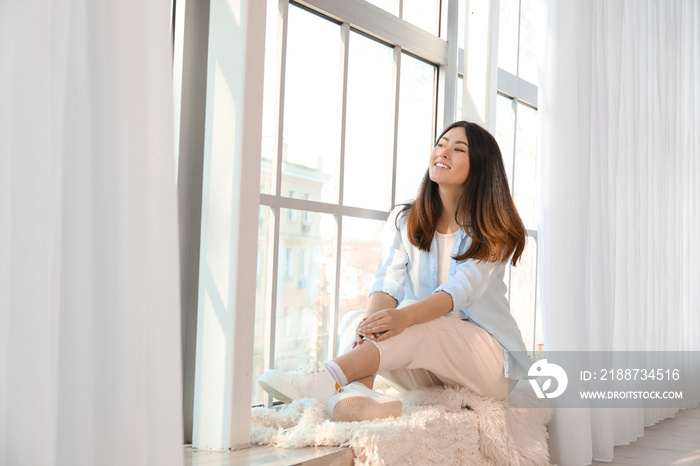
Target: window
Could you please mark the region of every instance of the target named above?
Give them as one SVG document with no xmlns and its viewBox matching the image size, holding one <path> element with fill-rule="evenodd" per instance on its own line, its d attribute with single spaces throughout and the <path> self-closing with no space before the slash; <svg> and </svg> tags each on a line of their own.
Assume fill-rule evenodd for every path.
<svg viewBox="0 0 700 466">
<path fill-rule="evenodd" d="M 315 359 L 324 360 L 337 355 L 337 327 L 345 312 L 366 306 L 366 295 L 381 255 L 381 230 L 392 205 L 412 199 L 425 170 L 434 138 L 438 108 L 438 64 L 413 52 L 408 40 L 406 48 L 381 36 L 336 20 L 332 13 L 290 2 L 287 8 L 278 8 L 278 0 L 268 0 L 268 31 L 280 31 L 266 36 L 266 67 L 261 170 L 261 213 L 258 248 L 265 248 L 260 260 L 263 269 L 257 291 L 252 404 L 269 404 L 272 400 L 258 386 L 257 379 L 267 367 L 289 370 Z M 431 16 L 421 26 L 438 32 L 438 1 L 431 2 Z M 418 21 L 423 2 L 403 2 L 404 13 Z M 369 5 L 366 21 L 380 23 L 386 19 L 380 9 Z M 408 38 L 416 34 L 416 28 L 398 20 Z M 299 215 L 302 222 L 289 222 Z"/>
<path fill-rule="evenodd" d="M 286 217 L 288 221 L 292 222 L 296 221 L 296 211 L 294 210 L 289 210 L 287 211 L 287 215 Z M 297 197 L 296 196 L 296 190 L 291 190 L 290 188 L 288 195 L 288 197 L 293 198 Z"/>
<path fill-rule="evenodd" d="M 440 0 L 368 0 L 368 2 L 379 7 L 432 34 L 438 35 L 440 12 Z"/>
<path fill-rule="evenodd" d="M 284 248 L 285 253 L 284 258 L 284 273 L 283 278 L 289 278 L 294 277 L 293 269 L 294 263 L 294 249 L 287 247 Z"/>
<path fill-rule="evenodd" d="M 392 203 L 392 185 L 385 181 L 391 179 L 393 158 L 394 128 L 395 120 L 386 116 L 394 113 L 395 86 L 393 48 L 351 30 L 349 36 L 349 54 L 348 71 L 343 202 L 348 205 L 364 208 L 376 208 L 383 211 L 388 211 Z"/>
<path fill-rule="evenodd" d="M 302 214 L 302 232 L 309 232 L 311 227 L 311 216 L 309 212 L 305 210 Z M 311 200 L 311 193 L 306 192 L 304 196 L 305 201 L 306 200 Z"/>
<path fill-rule="evenodd" d="M 257 264 L 252 391 L 252 404 L 269 404 L 272 400 L 258 389 L 257 378 L 267 368 L 291 369 L 314 358 L 323 360 L 337 354 L 337 328 L 345 312 L 366 306 L 366 294 L 381 254 L 381 232 L 390 207 L 414 198 L 437 132 L 462 113 L 464 51 L 454 45 L 465 43 L 465 0 L 267 0 L 265 51 L 265 75 L 255 85 L 263 84 L 260 195 L 256 259 L 251 255 L 242 268 L 247 271 Z M 236 115 L 238 90 L 226 82 L 231 56 L 227 22 L 210 22 L 211 18 L 227 18 L 229 5 L 178 1 L 176 5 L 174 70 L 179 122 L 182 126 L 179 181 L 183 199 L 190 199 L 191 220 L 198 221 L 205 193 L 223 201 L 213 212 L 220 221 L 187 238 L 188 258 L 195 262 L 200 256 L 200 235 L 228 246 L 229 197 L 206 187 L 196 192 L 203 165 L 226 190 L 229 170 L 218 170 L 204 165 L 204 155 L 196 149 L 201 145 L 229 166 L 231 126 L 223 121 Z M 491 126 L 501 146 L 514 198 L 526 222 L 530 239 L 522 264 L 507 277 L 512 307 L 529 346 L 537 348 L 541 341 L 541 322 L 537 300 L 536 174 L 532 170 L 537 143 L 537 78 L 532 59 L 536 48 L 537 17 L 529 0 L 500 0 L 500 33 L 511 32 L 499 41 L 498 84 L 498 95 L 492 95 L 496 116 Z M 209 247 L 206 258 L 215 269 L 191 267 L 225 293 L 205 295 L 216 341 L 205 346 L 210 355 L 223 358 L 232 312 L 251 312 L 232 308 L 226 292 L 231 269 L 226 261 L 237 254 Z M 195 369 L 195 335 L 198 331 L 198 273 L 186 277 L 187 303 L 183 308 L 183 361 L 186 441 L 192 440 Z M 238 366 L 213 362 L 204 376 L 197 376 L 199 387 L 251 377 Z M 228 384 L 211 388 L 211 412 L 225 416 L 218 425 L 234 426 L 242 407 L 229 408 Z M 249 433 L 244 425 L 236 433 L 245 442 Z M 205 100 L 212 82 L 217 99 Z M 218 111 L 226 111 L 224 120 L 210 117 Z M 257 17 L 253 31 L 262 29 L 262 17 Z M 252 324 L 250 314 L 243 315 L 244 327 Z M 209 42 L 201 40 L 200 31 L 209 33 Z M 221 61 L 207 61 L 207 52 Z M 213 302 L 221 313 L 212 314 Z M 221 144 L 207 148 L 206 141 Z"/>
<path fill-rule="evenodd" d="M 538 293 L 537 264 L 537 213 L 538 209 L 537 154 L 539 127 L 537 107 L 537 70 L 538 30 L 536 26 L 541 15 L 535 0 L 501 0 L 499 12 L 498 81 L 498 94 L 496 98 L 496 137 L 502 152 L 513 198 L 528 232 L 528 241 L 520 262 L 516 268 L 508 267 L 506 279 L 512 313 L 519 325 L 528 351 L 543 351 L 543 336 Z"/>
<path fill-rule="evenodd" d="M 397 179 L 401 182 L 396 184 L 395 203 L 402 203 L 414 198 L 427 166 L 427 161 L 433 145 L 434 137 L 436 98 L 435 94 L 436 82 L 436 67 L 403 52 L 401 58 L 401 71 L 398 130 L 398 154 L 396 172 Z"/>
<path fill-rule="evenodd" d="M 526 347 L 529 352 L 543 350 L 543 335 L 538 296 L 537 263 L 537 147 L 539 132 L 537 106 L 537 70 L 538 30 L 536 26 L 541 15 L 536 0 L 501 0 L 497 17 L 498 26 L 497 67 L 488 73 L 497 73 L 497 91 L 495 96 L 489 96 L 496 118 L 490 121 L 490 129 L 498 141 L 514 201 L 528 232 L 526 248 L 517 267 L 507 266 L 505 278 L 512 314 L 520 327 Z M 462 118 L 463 113 L 462 100 L 464 87 L 464 50 L 459 49 L 459 71 L 455 112 L 456 118 Z M 464 45 L 466 0 L 459 0 L 459 45 Z M 485 15 L 484 4 L 474 4 L 469 14 Z M 486 50 L 485 35 L 476 34 L 478 50 Z M 477 29 L 484 26 L 478 23 Z"/>
</svg>

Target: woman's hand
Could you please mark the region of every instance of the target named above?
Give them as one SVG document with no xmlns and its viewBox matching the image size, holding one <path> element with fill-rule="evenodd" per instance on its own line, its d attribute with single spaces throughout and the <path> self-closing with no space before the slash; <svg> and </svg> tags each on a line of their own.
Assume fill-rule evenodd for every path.
<svg viewBox="0 0 700 466">
<path fill-rule="evenodd" d="M 361 336 L 359 330 L 362 325 L 363 325 L 367 318 L 368 317 L 364 317 L 357 326 L 356 331 L 355 339 L 354 340 L 352 346 L 353 349 L 357 346 L 363 343 L 364 340 L 362 334 Z"/>
<path fill-rule="evenodd" d="M 404 310 L 398 309 L 384 309 L 369 316 L 364 319 L 358 328 L 358 335 L 362 336 L 374 341 L 378 342 L 399 334 L 405 330 L 408 326 L 407 314 Z"/>
<path fill-rule="evenodd" d="M 375 340 L 379 336 L 371 333 L 361 334 L 360 329 L 368 319 L 371 316 L 377 312 L 388 309 L 393 309 L 398 305 L 398 301 L 392 296 L 384 292 L 376 291 L 370 295 L 363 319 L 357 326 L 355 339 L 352 346 L 354 348 L 360 344 L 362 344 L 365 338 Z"/>
</svg>

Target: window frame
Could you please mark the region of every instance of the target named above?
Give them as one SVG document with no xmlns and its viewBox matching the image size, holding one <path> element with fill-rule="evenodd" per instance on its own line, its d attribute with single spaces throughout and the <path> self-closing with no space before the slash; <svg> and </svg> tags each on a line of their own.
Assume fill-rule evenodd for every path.
<svg viewBox="0 0 700 466">
<path fill-rule="evenodd" d="M 515 160 L 517 149 L 518 103 L 522 104 L 538 111 L 538 86 L 501 68 L 497 68 L 497 89 L 496 94 L 511 99 L 514 113 L 513 132 L 513 149 L 510 155 L 512 168 L 511 177 L 511 193 L 515 194 L 515 171 L 516 167 Z M 535 262 L 534 266 L 535 272 L 534 283 L 532 347 L 527 349 L 529 354 L 534 354 L 537 346 L 536 336 L 537 332 L 539 293 L 539 254 L 537 253 L 534 258 Z M 522 0 L 518 0 L 518 25 L 517 58 L 516 69 L 519 74 L 520 66 L 520 48 L 522 13 Z M 527 229 L 527 236 L 535 242 L 536 251 L 539 251 L 538 236 L 538 229 Z M 512 275 L 511 271 L 512 265 L 508 264 L 508 298 L 510 302 Z M 499 15 L 499 0 L 494 0 L 494 14 Z M 497 50 L 491 59 L 497 63 Z M 493 33 L 498 37 L 498 30 Z M 493 130 L 495 135 L 495 126 Z"/>
<path fill-rule="evenodd" d="M 339 315 L 343 218 L 348 217 L 385 221 L 389 210 L 378 210 L 345 205 L 343 197 L 344 186 L 348 79 L 348 61 L 351 32 L 355 32 L 392 48 L 394 64 L 394 87 L 393 142 L 391 188 L 391 206 L 396 202 L 396 177 L 397 169 L 401 67 L 402 54 L 406 53 L 437 68 L 434 100 L 432 138 L 436 136 L 441 109 L 445 113 L 445 105 L 440 105 L 440 96 L 451 96 L 453 109 L 456 92 L 456 62 L 448 66 L 447 57 L 450 49 L 446 41 L 419 28 L 363 0 L 279 0 L 278 35 L 278 47 L 276 61 L 278 87 L 275 91 L 275 110 L 272 185 L 271 193 L 260 193 L 260 207 L 269 208 L 272 223 L 271 262 L 269 282 L 268 301 L 265 311 L 265 339 L 269 345 L 265 353 L 264 370 L 273 368 L 276 350 L 275 346 L 277 313 L 278 278 L 280 263 L 280 224 L 279 220 L 281 209 L 289 209 L 307 212 L 332 215 L 336 218 L 335 271 L 335 281 L 332 285 L 334 290 L 329 319 L 329 358 L 337 357 Z M 338 179 L 338 202 L 334 203 L 295 198 L 282 195 L 282 182 L 285 80 L 287 43 L 287 22 L 290 4 L 303 9 L 324 19 L 340 25 L 343 49 L 341 53 L 342 79 L 340 106 L 341 121 L 340 140 L 340 155 Z M 448 89 L 447 78 L 451 74 L 455 75 L 453 89 Z M 269 406 L 273 404 L 272 396 L 267 396 L 264 405 Z M 449 4 L 457 5 L 457 0 L 449 0 Z"/>
<path fill-rule="evenodd" d="M 515 160 L 517 149 L 518 103 L 523 104 L 538 111 L 538 86 L 497 66 L 498 62 L 498 53 L 500 0 L 485 0 L 490 2 L 491 26 L 490 37 L 491 43 L 490 64 L 483 64 L 488 70 L 489 74 L 496 73 L 495 80 L 495 88 L 489 88 L 486 121 L 490 132 L 496 135 L 496 100 L 497 94 L 512 100 L 514 116 L 513 127 L 513 147 L 510 155 L 512 171 L 510 175 L 511 185 L 511 193 L 515 193 Z M 538 318 L 539 288 L 539 259 L 536 253 L 534 266 L 535 270 L 534 284 L 532 348 L 528 348 L 528 353 L 532 355 L 536 351 L 537 343 L 536 339 Z M 463 87 L 463 100 L 468 94 L 464 78 L 465 70 L 465 55 L 464 44 L 460 44 L 457 57 L 458 69 L 458 79 L 462 79 Z M 518 23 L 516 72 L 520 70 L 520 26 L 522 19 L 522 0 L 518 0 Z M 506 272 L 508 278 L 507 289 L 507 297 L 510 302 L 512 287 L 512 266 L 509 262 Z M 527 236 L 533 240 L 537 251 L 539 250 L 537 229 L 527 229 Z M 469 0 L 460 0 L 460 8 L 469 8 Z M 465 44 L 468 40 L 468 31 L 465 31 Z M 487 81 L 493 80 L 494 76 L 488 76 Z M 464 113 L 467 107 L 463 103 L 462 108 Z"/>
</svg>

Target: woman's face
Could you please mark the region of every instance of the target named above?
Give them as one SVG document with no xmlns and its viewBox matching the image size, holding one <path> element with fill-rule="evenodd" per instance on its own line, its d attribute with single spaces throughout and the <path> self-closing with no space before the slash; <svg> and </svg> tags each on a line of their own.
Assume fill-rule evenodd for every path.
<svg viewBox="0 0 700 466">
<path fill-rule="evenodd" d="M 441 187 L 458 186 L 463 186 L 469 173 L 470 164 L 469 157 L 468 142 L 464 128 L 460 127 L 456 127 L 451 129 L 442 136 L 433 150 L 430 158 L 429 173 L 430 179 Z"/>
</svg>

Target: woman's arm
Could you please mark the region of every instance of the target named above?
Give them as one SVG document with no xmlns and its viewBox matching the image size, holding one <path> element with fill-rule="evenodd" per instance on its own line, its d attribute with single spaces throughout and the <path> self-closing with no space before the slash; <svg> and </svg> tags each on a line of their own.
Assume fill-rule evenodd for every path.
<svg viewBox="0 0 700 466">
<path fill-rule="evenodd" d="M 452 298 L 454 308 L 457 310 L 463 309 L 481 299 L 487 288 L 493 274 L 505 267 L 506 262 L 479 261 L 472 259 L 468 259 L 455 265 L 454 274 L 445 282 L 436 288 L 435 293 L 442 291 Z"/>
<path fill-rule="evenodd" d="M 374 291 L 370 296 L 365 311 L 365 318 L 381 310 L 388 309 L 394 309 L 398 306 L 398 301 L 390 295 L 384 292 Z"/>
<path fill-rule="evenodd" d="M 356 330 L 355 339 L 353 343 L 353 348 L 359 344 L 361 344 L 365 335 L 361 335 L 359 330 L 368 317 L 379 311 L 386 309 L 395 309 L 398 303 L 398 301 L 390 295 L 386 293 L 378 291 L 374 291 L 370 296 L 365 310 L 364 317 Z M 376 338 L 373 334 L 372 338 Z"/>
<path fill-rule="evenodd" d="M 395 309 L 405 294 L 405 285 L 408 278 L 408 256 L 403 245 L 400 231 L 396 226 L 401 209 L 393 209 L 385 225 L 383 235 L 383 252 L 374 281 L 370 289 L 368 302 L 361 325 L 369 316 L 386 309 Z M 362 342 L 362 336 L 357 328 L 353 348 Z"/>
<path fill-rule="evenodd" d="M 400 309 L 385 309 L 375 312 L 364 320 L 358 329 L 359 334 L 375 341 L 381 341 L 399 334 L 409 326 L 429 321 L 445 314 L 451 310 L 453 305 L 451 296 L 445 292 L 436 292 L 414 303 Z"/>
</svg>

